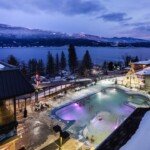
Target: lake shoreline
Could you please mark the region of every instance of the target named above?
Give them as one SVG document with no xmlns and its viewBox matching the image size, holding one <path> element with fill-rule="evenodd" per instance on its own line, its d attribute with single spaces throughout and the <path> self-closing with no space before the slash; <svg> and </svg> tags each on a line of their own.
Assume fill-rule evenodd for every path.
<svg viewBox="0 0 150 150">
<path fill-rule="evenodd" d="M 75 46 L 76 51 L 78 59 L 78 60 L 82 60 L 83 57 L 86 51 L 87 50 L 88 50 L 90 54 L 94 64 L 101 64 L 105 61 L 123 61 L 123 57 L 128 55 L 133 57 L 138 56 L 140 60 L 143 60 L 150 59 L 150 48 L 124 47 L 93 47 L 87 46 L 89 47 L 79 46 Z M 10 47 L 0 48 L 0 59 L 4 59 L 5 60 L 7 59 L 9 55 L 13 55 L 19 60 L 26 62 L 28 62 L 29 59 L 34 59 L 32 58 L 39 60 L 39 59 L 43 59 L 44 63 L 46 63 L 48 51 L 49 52 L 55 57 L 57 53 L 59 56 L 60 57 L 62 51 L 63 51 L 65 55 L 67 60 L 68 60 L 68 45 L 66 46 L 62 46 L 56 47 L 50 46 L 52 47 Z"/>
<path fill-rule="evenodd" d="M 75 47 L 90 47 L 103 48 L 107 47 L 110 48 L 108 47 L 113 48 L 145 48 L 149 49 L 150 47 L 144 47 L 140 46 L 142 47 L 130 46 L 91 46 L 81 45 L 83 46 L 79 45 L 75 45 Z M 55 45 L 56 46 L 53 45 L 51 46 L 21 46 L 15 47 L 11 46 L 13 47 L 9 47 L 5 46 L 7 47 L 1 47 L 0 45 L 0 48 L 46 48 L 55 47 L 59 47 L 70 46 L 68 45 L 57 45 L 59 46 Z"/>
</svg>

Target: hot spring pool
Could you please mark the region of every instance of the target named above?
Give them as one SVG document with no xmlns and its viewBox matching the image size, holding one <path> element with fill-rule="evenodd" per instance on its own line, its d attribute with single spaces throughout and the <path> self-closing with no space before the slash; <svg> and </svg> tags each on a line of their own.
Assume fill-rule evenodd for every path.
<svg viewBox="0 0 150 150">
<path fill-rule="evenodd" d="M 91 142 L 92 142 L 93 146 L 95 147 L 99 144 L 105 139 L 123 122 L 134 110 L 132 107 L 126 105 L 126 103 L 131 97 L 131 95 L 129 95 L 124 91 L 119 89 L 111 88 L 107 88 L 98 93 L 69 104 L 58 109 L 55 112 L 56 117 L 64 121 L 74 121 L 74 124 L 67 129 L 69 131 L 76 135 L 77 138 L 80 134 L 80 138 L 82 136 L 87 140 Z M 133 95 L 132 99 L 137 99 L 137 95 Z M 143 97 L 138 96 L 138 99 L 143 99 Z"/>
</svg>

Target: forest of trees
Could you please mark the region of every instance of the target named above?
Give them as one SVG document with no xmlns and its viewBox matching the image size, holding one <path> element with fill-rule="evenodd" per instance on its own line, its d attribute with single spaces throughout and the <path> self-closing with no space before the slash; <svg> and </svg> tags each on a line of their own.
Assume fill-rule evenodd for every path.
<svg viewBox="0 0 150 150">
<path fill-rule="evenodd" d="M 48 52 L 46 61 L 44 61 L 41 59 L 38 60 L 34 58 L 33 59 L 29 59 L 27 63 L 23 62 L 19 62 L 19 61 L 15 56 L 11 55 L 8 57 L 7 62 L 12 65 L 19 67 L 23 74 L 28 77 L 32 77 L 33 76 L 37 73 L 41 75 L 46 75 L 52 77 L 58 75 L 60 75 L 62 70 L 65 70 L 69 68 L 69 71 L 72 73 L 79 73 L 81 76 L 86 70 L 90 70 L 92 67 L 93 66 L 91 58 L 88 49 L 85 53 L 82 60 L 78 61 L 77 55 L 76 52 L 74 45 L 70 44 L 68 50 L 68 63 L 66 57 L 63 51 L 62 50 L 60 57 L 58 53 L 54 56 L 49 52 Z M 44 63 L 45 62 L 47 63 Z"/>
<path fill-rule="evenodd" d="M 105 70 L 113 71 L 117 69 L 121 70 L 122 69 L 125 67 L 129 67 L 130 66 L 130 62 L 138 62 L 139 60 L 138 56 L 133 57 L 135 56 L 126 55 L 122 57 L 123 59 L 123 61 L 113 61 L 115 62 L 111 61 L 106 61 L 104 62 L 102 67 L 103 69 L 103 70 L 107 71 Z"/>
<path fill-rule="evenodd" d="M 17 58 L 15 56 L 11 55 L 8 57 L 7 62 L 12 65 L 17 66 L 18 66 L 24 75 L 29 78 L 33 76 L 37 73 L 40 75 L 51 77 L 58 76 L 56 75 L 61 75 L 62 70 L 69 70 L 71 74 L 76 74 L 81 75 L 81 76 L 89 73 L 93 66 L 92 60 L 90 54 L 88 50 L 87 49 L 82 59 L 80 61 L 78 58 L 76 52 L 75 46 L 71 44 L 68 48 L 68 56 L 66 59 L 66 57 L 63 51 L 62 51 L 60 55 L 57 52 L 56 56 L 53 56 L 49 51 L 47 54 L 47 59 L 43 61 L 42 59 L 36 60 L 38 59 L 32 58 L 34 59 L 29 59 L 27 63 L 23 62 L 19 62 Z M 124 67 L 128 67 L 130 64 L 130 62 L 135 62 L 139 61 L 138 55 L 134 57 L 132 56 L 127 55 L 122 57 L 123 59 L 123 61 L 114 62 L 112 61 L 105 61 L 102 66 L 102 69 L 107 72 L 109 69 L 109 71 L 120 70 L 124 68 Z"/>
<path fill-rule="evenodd" d="M 47 54 L 47 59 L 43 61 L 42 59 L 36 60 L 35 58 L 31 59 L 29 59 L 27 63 L 23 62 L 19 62 L 17 58 L 15 56 L 11 55 L 8 57 L 7 62 L 12 65 L 17 66 L 18 66 L 24 75 L 28 77 L 32 77 L 33 76 L 37 73 L 44 76 L 53 77 L 59 75 L 61 75 L 62 70 L 66 70 L 70 71 L 71 74 L 75 74 L 74 73 L 82 76 L 88 74 L 90 74 L 89 73 L 93 66 L 92 60 L 90 54 L 88 50 L 87 49 L 82 59 L 80 61 L 78 58 L 76 52 L 75 46 L 71 44 L 68 48 L 68 56 L 66 59 L 66 57 L 63 51 L 62 51 L 60 55 L 57 52 L 56 56 L 53 56 L 49 51 Z M 102 66 L 102 68 L 106 74 L 109 69 L 109 71 L 120 70 L 124 68 L 124 67 L 128 67 L 130 64 L 130 62 L 135 62 L 139 61 L 139 60 L 138 56 L 132 57 L 134 56 L 127 55 L 122 57 L 123 61 L 105 61 Z"/>
</svg>

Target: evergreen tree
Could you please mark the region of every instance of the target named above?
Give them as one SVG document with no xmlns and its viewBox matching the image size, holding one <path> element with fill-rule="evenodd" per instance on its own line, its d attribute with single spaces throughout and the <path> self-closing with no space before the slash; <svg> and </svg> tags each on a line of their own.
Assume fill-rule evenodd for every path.
<svg viewBox="0 0 150 150">
<path fill-rule="evenodd" d="M 37 63 L 37 71 L 39 74 L 40 75 L 44 75 L 44 71 L 45 69 L 44 64 L 42 59 L 40 59 Z"/>
<path fill-rule="evenodd" d="M 60 65 L 58 53 L 56 54 L 55 67 L 55 71 L 58 75 L 60 68 L 60 66 L 58 65 Z"/>
<path fill-rule="evenodd" d="M 51 74 L 50 73 L 51 67 L 50 69 L 51 56 L 50 52 L 48 52 L 47 57 L 46 72 L 47 74 Z"/>
<path fill-rule="evenodd" d="M 126 67 L 130 65 L 130 62 L 138 62 L 139 60 L 138 56 L 135 57 L 127 55 L 128 56 L 123 57 L 124 59 L 125 65 Z"/>
<path fill-rule="evenodd" d="M 91 69 L 93 64 L 92 63 L 91 57 L 88 50 L 87 50 L 84 55 L 82 60 L 80 70 L 79 70 L 81 75 L 86 75 L 90 73 L 90 69 Z"/>
<path fill-rule="evenodd" d="M 19 63 L 16 57 L 12 55 L 10 55 L 7 60 L 8 64 L 16 66 L 19 66 Z"/>
<path fill-rule="evenodd" d="M 66 60 L 64 52 L 62 50 L 61 56 L 61 60 L 60 67 L 61 65 L 61 70 L 64 70 L 66 67 Z"/>
<path fill-rule="evenodd" d="M 21 71 L 24 76 L 27 76 L 27 67 L 25 63 L 23 62 L 22 61 L 20 68 Z"/>
<path fill-rule="evenodd" d="M 82 65 L 84 69 L 89 70 L 92 68 L 92 62 L 91 57 L 88 50 L 85 52 L 82 62 Z"/>
<path fill-rule="evenodd" d="M 139 60 L 138 56 L 137 56 L 134 58 L 134 62 L 138 62 Z"/>
<path fill-rule="evenodd" d="M 54 59 L 51 53 L 49 52 L 48 51 L 47 59 L 46 72 L 46 73 L 50 75 L 54 75 L 55 73 L 55 68 Z"/>
<path fill-rule="evenodd" d="M 108 66 L 107 61 L 104 61 L 103 66 L 102 65 L 103 70 L 107 70 Z"/>
<path fill-rule="evenodd" d="M 131 61 L 131 56 L 126 56 L 125 65 L 125 66 L 129 66 L 129 65 Z"/>
<path fill-rule="evenodd" d="M 54 75 L 55 73 L 55 64 L 53 56 L 51 54 L 51 74 Z"/>
<path fill-rule="evenodd" d="M 108 70 L 113 71 L 114 69 L 114 63 L 112 61 L 108 63 Z"/>
<path fill-rule="evenodd" d="M 30 59 L 28 62 L 28 67 L 29 75 L 32 76 L 36 74 L 37 70 L 37 60 L 35 59 Z"/>
<path fill-rule="evenodd" d="M 74 45 L 70 44 L 72 45 L 69 45 L 69 49 L 68 50 L 69 54 L 68 58 L 68 62 L 70 70 L 70 71 L 74 73 L 78 66 L 77 58 L 75 49 Z"/>
</svg>

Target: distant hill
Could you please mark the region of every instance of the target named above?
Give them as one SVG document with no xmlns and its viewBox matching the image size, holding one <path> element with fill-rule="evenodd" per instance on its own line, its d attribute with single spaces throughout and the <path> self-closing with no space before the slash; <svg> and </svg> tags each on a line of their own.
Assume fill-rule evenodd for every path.
<svg viewBox="0 0 150 150">
<path fill-rule="evenodd" d="M 47 31 L 36 29 L 32 29 L 21 27 L 15 27 L 3 24 L 0 24 L 0 47 L 11 47 L 26 46 L 30 47 L 35 46 L 61 46 L 71 44 L 73 44 L 77 46 L 109 46 L 124 47 L 128 46 L 141 47 L 150 47 L 150 41 L 146 40 L 133 38 L 129 37 L 123 37 L 119 38 L 117 37 L 109 38 L 101 37 L 93 35 L 85 34 L 74 34 L 70 35 L 66 33 L 57 32 Z"/>
</svg>

